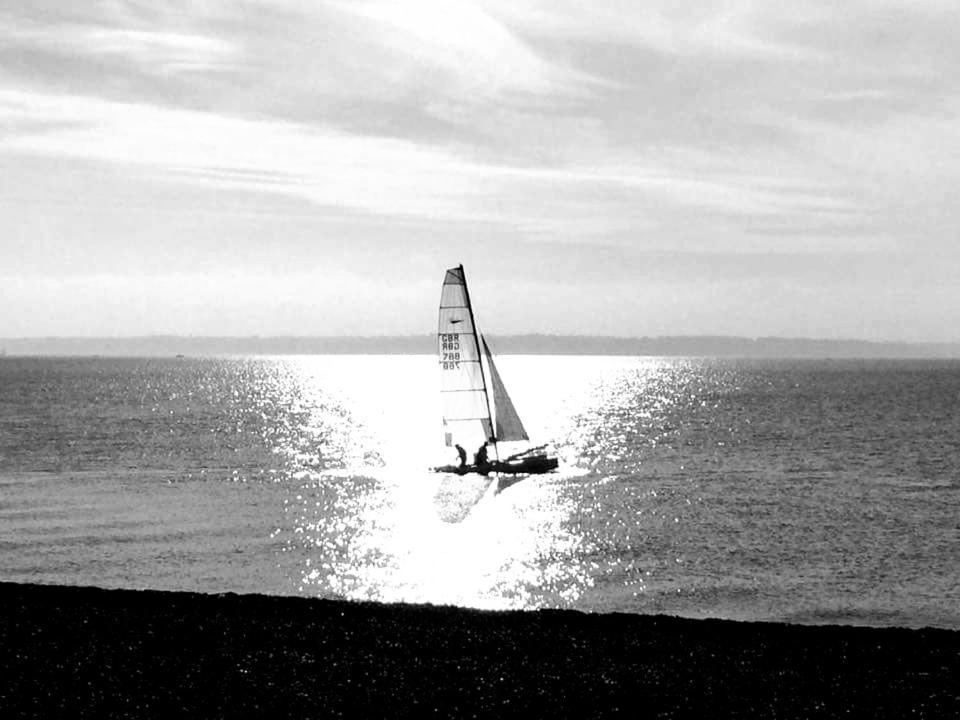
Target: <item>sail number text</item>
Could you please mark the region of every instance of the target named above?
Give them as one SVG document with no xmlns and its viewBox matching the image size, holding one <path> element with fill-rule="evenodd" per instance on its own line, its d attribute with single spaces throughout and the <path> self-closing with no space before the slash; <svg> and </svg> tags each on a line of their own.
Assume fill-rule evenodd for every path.
<svg viewBox="0 0 960 720">
<path fill-rule="evenodd" d="M 461 356 L 460 353 L 460 342 L 458 333 L 440 334 L 441 348 L 441 359 L 443 370 L 459 369 Z"/>
</svg>

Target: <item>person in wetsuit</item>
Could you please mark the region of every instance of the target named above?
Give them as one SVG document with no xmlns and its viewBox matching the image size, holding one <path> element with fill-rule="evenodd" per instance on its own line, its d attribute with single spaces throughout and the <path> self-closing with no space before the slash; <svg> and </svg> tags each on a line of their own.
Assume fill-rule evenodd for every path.
<svg viewBox="0 0 960 720">
<path fill-rule="evenodd" d="M 459 458 L 459 467 L 463 469 L 466 465 L 467 459 L 467 454 L 464 448 L 460 445 L 456 443 L 455 447 L 457 451 Z"/>
<path fill-rule="evenodd" d="M 479 468 L 488 464 L 488 458 L 487 443 L 485 442 L 478 450 L 475 454 L 474 461 L 475 465 Z"/>
</svg>

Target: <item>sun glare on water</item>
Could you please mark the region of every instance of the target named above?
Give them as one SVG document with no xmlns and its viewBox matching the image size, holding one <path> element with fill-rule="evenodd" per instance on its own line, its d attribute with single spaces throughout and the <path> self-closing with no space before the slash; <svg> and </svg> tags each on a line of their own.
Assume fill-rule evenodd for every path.
<svg viewBox="0 0 960 720">
<path fill-rule="evenodd" d="M 321 457 L 326 444 L 337 442 L 353 449 L 334 453 L 342 461 L 299 471 L 286 501 L 286 516 L 291 527 L 285 549 L 295 569 L 298 593 L 390 602 L 416 602 L 486 608 L 521 608 L 570 605 L 591 583 L 590 575 L 574 560 L 582 543 L 575 521 L 576 507 L 565 487 L 585 470 L 563 466 L 560 473 L 530 477 L 498 493 L 497 477 L 443 475 L 430 471 L 430 465 L 452 462 L 451 450 L 442 446 L 435 358 L 422 356 L 392 357 L 300 357 L 287 361 L 305 405 L 313 408 L 307 424 L 315 430 Z M 569 401 L 577 393 L 558 394 L 558 378 L 545 377 L 536 358 L 503 358 L 503 372 L 520 410 L 528 419 L 532 440 L 552 441 L 570 416 Z"/>
</svg>

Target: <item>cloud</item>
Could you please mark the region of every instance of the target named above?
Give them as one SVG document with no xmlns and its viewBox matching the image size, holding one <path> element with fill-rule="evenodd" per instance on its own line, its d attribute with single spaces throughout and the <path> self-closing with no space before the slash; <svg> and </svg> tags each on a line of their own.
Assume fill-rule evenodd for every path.
<svg viewBox="0 0 960 720">
<path fill-rule="evenodd" d="M 370 21 L 363 31 L 376 34 L 384 45 L 393 49 L 401 61 L 413 61 L 428 78 L 437 79 L 456 82 L 456 93 L 464 98 L 473 95 L 504 100 L 514 93 L 541 95 L 585 94 L 596 80 L 583 73 L 550 62 L 539 55 L 494 17 L 477 4 L 463 0 L 410 0 L 401 4 L 384 0 L 348 0 L 327 5 Z"/>
<path fill-rule="evenodd" d="M 274 121 L 255 121 L 214 114 L 76 97 L 0 91 L 0 123 L 15 129 L 0 140 L 0 152 L 110 163 L 140 169 L 172 182 L 186 182 L 252 192 L 296 196 L 321 206 L 347 208 L 380 215 L 411 216 L 435 220 L 480 221 L 519 230 L 533 238 L 574 239 L 580 242 L 637 242 L 635 230 L 666 228 L 686 215 L 693 228 L 716 222 L 727 226 L 744 221 L 787 222 L 800 216 L 822 224 L 840 218 L 845 224 L 856 218 L 858 207 L 816 186 L 801 188 L 774 177 L 729 174 L 695 175 L 668 164 L 642 163 L 541 168 L 501 163 L 482 163 L 448 149 L 386 137 L 353 134 L 336 129 Z"/>
<path fill-rule="evenodd" d="M 0 141 L 0 151 L 115 163 L 150 169 L 173 180 L 213 183 L 238 189 L 293 194 L 326 204 L 399 214 L 431 214 L 439 217 L 467 213 L 463 197 L 470 192 L 466 183 L 474 170 L 446 153 L 397 140 L 356 136 L 328 129 L 305 127 L 283 122 L 246 120 L 206 113 L 77 97 L 6 91 L 0 93 L 0 122 L 27 128 Z"/>
<path fill-rule="evenodd" d="M 768 4 L 744 0 L 709 0 L 692 5 L 661 0 L 638 3 L 628 0 L 612 0 L 601 4 L 572 0 L 535 0 L 519 3 L 502 0 L 480 0 L 490 11 L 531 36 L 597 43 L 641 46 L 648 49 L 674 56 L 708 54 L 712 56 L 801 57 L 809 53 L 803 48 L 773 41 L 765 35 L 763 22 Z"/>
<path fill-rule="evenodd" d="M 960 53 L 960 16 L 943 0 L 892 0 L 797 3 L 719 0 L 690 4 L 612 0 L 601 4 L 563 0 L 416 0 L 389 2 L 378 0 L 209 0 L 199 3 L 9 3 L 0 0 L 0 151 L 9 168 L 7 187 L 17 185 L 16 167 L 46 160 L 61 175 L 102 167 L 100 200 L 118 178 L 150 178 L 139 187 L 170 186 L 178 198 L 203 188 L 207 198 L 229 195 L 255 205 L 339 218 L 354 236 L 387 247 L 399 237 L 465 238 L 478 246 L 525 244 L 526 256 L 584 246 L 583 263 L 602 276 L 611 260 L 599 246 L 697 254 L 707 264 L 712 254 L 738 255 L 927 252 L 951 253 L 960 214 L 953 199 L 960 184 Z M 770 270 L 763 262 L 745 265 L 758 276 Z M 870 265 L 875 276 L 897 265 Z M 216 225 L 214 201 L 204 226 Z"/>
<path fill-rule="evenodd" d="M 8 22 L 0 26 L 0 33 L 9 47 L 14 46 L 41 48 L 54 48 L 61 53 L 94 56 L 117 56 L 162 73 L 190 70 L 207 70 L 225 66 L 233 62 L 239 53 L 235 45 L 221 39 L 194 34 L 135 30 L 78 25 L 40 26 L 14 26 Z"/>
</svg>

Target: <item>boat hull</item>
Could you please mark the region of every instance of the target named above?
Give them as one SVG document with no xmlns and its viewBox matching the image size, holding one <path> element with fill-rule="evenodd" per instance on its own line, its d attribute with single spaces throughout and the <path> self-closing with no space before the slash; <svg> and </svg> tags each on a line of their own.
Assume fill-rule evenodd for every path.
<svg viewBox="0 0 960 720">
<path fill-rule="evenodd" d="M 434 468 L 435 472 L 464 475 L 470 473 L 477 473 L 483 475 L 495 473 L 514 475 L 523 474 L 541 474 L 556 471 L 560 463 L 556 458 L 552 458 L 545 455 L 534 455 L 506 461 L 492 461 L 483 465 L 467 465 L 463 466 L 453 465 L 447 465 Z"/>
</svg>

